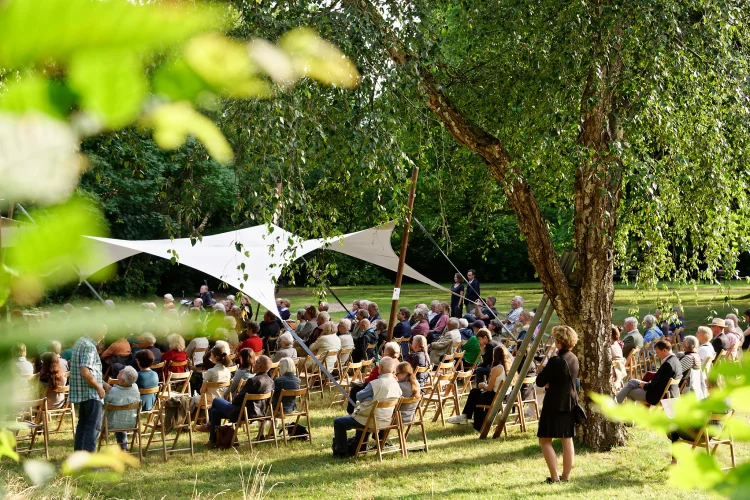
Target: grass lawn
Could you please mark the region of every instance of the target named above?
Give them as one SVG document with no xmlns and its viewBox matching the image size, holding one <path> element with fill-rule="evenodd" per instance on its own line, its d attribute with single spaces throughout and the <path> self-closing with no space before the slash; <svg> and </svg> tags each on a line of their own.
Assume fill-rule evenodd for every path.
<svg viewBox="0 0 750 500">
<path fill-rule="evenodd" d="M 374 456 L 353 461 L 333 459 L 331 455 L 332 419 L 344 413 L 342 408 L 329 409 L 319 396 L 313 396 L 313 443 L 297 442 L 277 450 L 267 444 L 257 446 L 257 457 L 271 469 L 265 484 L 272 498 L 363 498 L 420 497 L 468 498 L 473 497 L 506 498 L 548 497 L 639 498 L 705 498 L 703 493 L 675 490 L 666 483 L 671 446 L 666 437 L 636 428 L 630 429 L 631 437 L 627 446 L 607 453 L 593 453 L 579 447 L 572 481 L 564 485 L 542 485 L 548 474 L 535 437 L 535 425 L 525 435 L 512 428 L 507 438 L 481 441 L 470 427 L 450 426 L 444 430 L 439 423 L 428 423 L 429 453 L 413 453 L 406 459 L 393 455 L 387 456 L 381 465 Z M 215 498 L 242 498 L 242 473 L 247 481 L 248 469 L 254 458 L 244 446 L 240 452 L 208 450 L 205 446 L 207 434 L 197 434 L 196 456 L 177 454 L 165 465 L 158 454 L 150 454 L 141 468 L 126 472 L 118 483 L 79 482 L 79 488 L 104 498 Z M 704 285 L 681 292 L 688 332 L 692 333 L 715 311 L 722 316 L 736 308 L 742 312 L 750 303 L 739 298 L 750 292 L 750 284 L 735 282 L 719 293 L 716 286 Z M 616 292 L 615 320 L 619 325 L 638 300 L 640 317 L 653 310 L 657 301 L 670 299 L 672 291 L 641 292 L 619 285 Z M 494 285 L 482 285 L 483 295 L 497 295 L 500 311 L 506 310 L 512 296 L 519 294 L 525 297 L 527 308 L 536 307 L 541 296 L 539 284 Z M 336 293 L 347 306 L 355 298 L 366 298 L 380 303 L 382 316 L 388 318 L 392 290 L 388 287 L 335 288 Z M 425 286 L 407 285 L 402 291 L 400 303 L 412 309 L 417 303 L 448 298 Z M 51 455 L 54 462 L 60 463 L 72 450 L 72 438 L 68 434 L 53 437 Z M 308 289 L 282 289 L 278 295 L 291 299 L 293 311 L 316 300 Z M 2 470 L 11 474 L 22 474 L 21 466 L 3 459 Z M 738 462 L 747 460 L 750 446 L 741 443 L 736 447 Z M 344 313 L 334 313 L 333 318 L 340 318 Z"/>
<path fill-rule="evenodd" d="M 510 429 L 508 437 L 481 441 L 470 426 L 449 426 L 445 429 L 438 423 L 428 423 L 429 453 L 413 452 L 405 459 L 397 455 L 387 455 L 381 465 L 374 455 L 361 458 L 356 461 L 335 459 L 331 457 L 332 419 L 344 413 L 340 407 L 329 410 L 318 395 L 314 395 L 313 443 L 296 442 L 276 450 L 271 443 L 257 445 L 256 456 L 271 468 L 265 484 L 271 498 L 390 498 L 394 497 L 489 498 L 567 497 L 612 498 L 708 498 L 703 493 L 675 490 L 666 483 L 670 445 L 666 437 L 636 428 L 631 429 L 631 438 L 627 446 L 607 453 L 592 453 L 578 446 L 575 467 L 570 483 L 557 485 L 542 484 L 548 473 L 535 437 L 536 426 L 532 425 L 528 433 L 521 433 L 515 428 Z M 245 445 L 239 452 L 232 450 L 221 451 L 206 449 L 207 434 L 196 434 L 196 453 L 194 457 L 184 453 L 175 455 L 165 465 L 158 453 L 150 453 L 143 466 L 125 473 L 119 483 L 101 483 L 79 482 L 80 492 L 91 491 L 101 498 L 213 498 L 220 493 L 222 498 L 242 498 L 241 476 L 243 467 L 246 482 L 253 456 Z M 68 433 L 54 438 L 51 455 L 53 462 L 60 462 L 73 447 Z M 748 446 L 740 445 L 737 451 L 738 461 L 748 457 Z M 20 466 L 12 465 L 5 459 L 2 466 L 7 471 L 20 472 Z M 726 459 L 726 453 L 720 451 L 720 457 Z"/>
</svg>

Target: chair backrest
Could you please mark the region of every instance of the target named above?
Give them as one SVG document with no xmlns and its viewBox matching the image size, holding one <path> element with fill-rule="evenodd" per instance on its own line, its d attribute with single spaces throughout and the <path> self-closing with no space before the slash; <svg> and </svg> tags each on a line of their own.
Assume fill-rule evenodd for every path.
<svg viewBox="0 0 750 500">
<path fill-rule="evenodd" d="M 21 401 L 19 404 L 19 414 L 23 416 L 25 421 L 37 424 L 41 423 L 43 416 L 47 410 L 47 401 L 45 397 L 40 399 Z"/>
<path fill-rule="evenodd" d="M 456 353 L 454 352 L 458 351 L 461 346 L 461 341 L 456 341 L 451 343 L 451 352 Z"/>
<path fill-rule="evenodd" d="M 453 360 L 449 361 L 444 361 L 439 364 L 437 369 L 436 372 L 438 374 L 445 374 L 450 373 L 454 371 L 454 365 L 452 361 Z"/>
<path fill-rule="evenodd" d="M 238 383 L 238 385 L 235 391 L 232 395 L 233 396 L 235 396 L 240 393 L 246 383 L 246 381 L 247 380 L 243 379 Z"/>
<path fill-rule="evenodd" d="M 188 365 L 188 360 L 184 360 L 186 361 L 174 361 L 170 362 L 168 369 L 171 370 L 176 367 L 184 367 Z"/>
<path fill-rule="evenodd" d="M 268 399 L 271 399 L 272 395 L 272 391 L 267 393 L 255 394 L 246 394 L 244 400 L 245 402 L 250 401 L 260 401 Z"/>
<path fill-rule="evenodd" d="M 149 388 L 139 388 L 139 392 L 141 396 L 146 395 L 154 394 L 158 394 L 161 389 L 158 385 L 157 387 Z"/>
<path fill-rule="evenodd" d="M 164 391 L 172 390 L 172 386 L 176 386 L 182 383 L 182 388 L 177 390 L 177 392 L 185 394 L 189 394 L 190 383 L 190 379 L 192 375 L 192 371 L 188 371 L 181 373 L 169 372 L 164 384 Z"/>
<path fill-rule="evenodd" d="M 118 411 L 139 410 L 141 407 L 141 403 L 139 402 L 129 404 L 125 405 L 115 405 L 108 403 L 105 406 L 105 411 Z"/>
<path fill-rule="evenodd" d="M 104 412 L 110 412 L 129 411 L 127 412 L 135 411 L 136 413 L 132 427 L 125 427 L 111 428 L 107 425 L 107 431 L 126 430 L 135 430 L 140 428 L 140 415 L 142 404 L 140 401 L 125 405 L 114 405 L 107 403 L 104 408 Z"/>
<path fill-rule="evenodd" d="M 205 388 L 204 393 L 210 390 L 215 389 L 227 388 L 231 386 L 231 382 L 227 381 L 228 382 L 206 382 L 205 384 Z"/>
<path fill-rule="evenodd" d="M 278 370 L 280 362 L 279 360 L 279 362 L 271 363 L 268 373 L 271 378 L 275 378 L 279 375 Z"/>
<path fill-rule="evenodd" d="M 238 367 L 238 365 L 234 364 L 227 367 L 227 368 L 230 373 L 234 373 L 237 371 Z"/>
<path fill-rule="evenodd" d="M 109 378 L 107 381 L 107 382 L 110 386 L 114 385 L 118 385 L 118 379 L 116 378 Z"/>
</svg>

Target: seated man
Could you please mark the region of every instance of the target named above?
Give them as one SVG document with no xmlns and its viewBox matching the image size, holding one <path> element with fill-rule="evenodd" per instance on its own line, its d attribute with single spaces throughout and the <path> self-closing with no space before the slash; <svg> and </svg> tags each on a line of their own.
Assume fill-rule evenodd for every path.
<svg viewBox="0 0 750 500">
<path fill-rule="evenodd" d="M 486 300 L 486 306 L 480 308 L 479 305 L 476 306 L 474 314 L 475 320 L 482 320 L 485 324 L 489 324 L 490 321 L 498 317 L 497 311 L 495 307 L 496 303 L 496 297 L 492 296 L 488 296 Z"/>
<path fill-rule="evenodd" d="M 661 361 L 661 365 L 653 379 L 649 382 L 645 382 L 635 379 L 629 381 L 617 395 L 616 399 L 618 403 L 622 403 L 626 398 L 636 401 L 646 402 L 651 405 L 655 405 L 659 403 L 660 399 L 671 379 L 680 379 L 682 374 L 682 370 L 680 362 L 672 352 L 672 346 L 667 340 L 658 340 L 654 346 L 656 354 Z M 679 397 L 679 387 L 676 385 L 669 387 L 670 397 Z"/>
<path fill-rule="evenodd" d="M 627 359 L 631 351 L 636 348 L 640 349 L 644 346 L 644 341 L 643 337 L 638 330 L 638 320 L 634 317 L 625 318 L 623 330 L 625 335 L 621 337 L 623 344 L 623 357 Z"/>
<path fill-rule="evenodd" d="M 363 429 L 378 402 L 388 400 L 400 398 L 402 394 L 398 381 L 393 374 L 397 363 L 395 358 L 386 356 L 380 359 L 379 368 L 380 376 L 372 381 L 363 389 L 356 394 L 358 405 L 353 414 L 336 418 L 334 424 L 333 457 L 338 458 L 347 458 L 349 454 L 347 438 L 347 431 L 354 429 Z M 386 426 L 391 423 L 394 407 L 377 410 L 375 415 L 378 426 Z"/>
<path fill-rule="evenodd" d="M 713 340 L 711 340 L 711 344 L 715 352 L 718 354 L 723 350 L 728 351 L 731 346 L 729 339 L 724 332 L 726 325 L 724 320 L 720 318 L 714 318 L 710 327 L 713 335 Z"/>
<path fill-rule="evenodd" d="M 516 323 L 518 322 L 520 314 L 523 310 L 524 299 L 520 296 L 514 296 L 511 301 L 511 310 L 502 321 L 506 324 L 512 327 Z"/>
<path fill-rule="evenodd" d="M 246 394 L 258 394 L 271 393 L 274 389 L 274 382 L 268 375 L 272 363 L 269 357 L 263 355 L 258 357 L 253 366 L 254 376 L 247 380 L 243 388 L 233 399 L 231 403 L 222 398 L 214 398 L 209 412 L 209 440 L 208 444 L 211 448 L 216 446 L 216 427 L 220 425 L 223 419 L 227 419 L 234 423 L 239 417 Z M 247 408 L 248 418 L 258 417 L 266 414 L 269 399 L 261 401 L 252 401 L 248 403 Z"/>
<path fill-rule="evenodd" d="M 154 357 L 154 363 L 160 363 L 162 354 L 159 348 L 155 347 L 156 339 L 153 333 L 145 332 L 138 337 L 139 342 L 137 346 L 133 346 L 132 352 L 134 356 L 141 350 L 150 350 Z M 134 359 L 132 366 L 137 369 Z"/>
<path fill-rule="evenodd" d="M 443 356 L 451 352 L 452 342 L 461 342 L 461 335 L 458 329 L 460 325 L 457 318 L 449 318 L 447 330 L 442 335 L 429 346 L 430 352 L 430 360 L 433 365 L 439 364 Z"/>
</svg>

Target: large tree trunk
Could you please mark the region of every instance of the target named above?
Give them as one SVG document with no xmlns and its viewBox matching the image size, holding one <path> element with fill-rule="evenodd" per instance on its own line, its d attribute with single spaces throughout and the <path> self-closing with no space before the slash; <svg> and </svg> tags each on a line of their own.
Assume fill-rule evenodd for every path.
<svg viewBox="0 0 750 500">
<path fill-rule="evenodd" d="M 579 166 L 576 177 L 575 222 L 575 242 L 578 258 L 573 284 L 568 282 L 559 263 L 557 253 L 533 190 L 499 139 L 480 127 L 461 112 L 437 83 L 433 74 L 399 40 L 369 0 L 344 0 L 344 4 L 361 11 L 375 23 L 385 47 L 393 61 L 400 65 L 415 64 L 427 105 L 458 142 L 479 155 L 502 186 L 510 206 L 517 217 L 519 228 L 526 238 L 530 260 L 538 274 L 544 292 L 549 298 L 562 322 L 571 326 L 579 333 L 582 384 L 585 394 L 592 391 L 607 394 L 611 393 L 609 337 L 613 302 L 613 239 L 621 186 L 622 172 L 620 163 L 608 153 L 611 141 L 621 139 L 613 110 L 612 87 L 619 73 L 619 66 L 602 68 L 592 65 L 582 101 L 581 145 L 596 152 L 593 158 Z M 592 412 L 588 399 L 584 398 L 589 416 L 583 428 L 583 442 L 592 449 L 604 451 L 623 442 L 623 429 Z"/>
</svg>

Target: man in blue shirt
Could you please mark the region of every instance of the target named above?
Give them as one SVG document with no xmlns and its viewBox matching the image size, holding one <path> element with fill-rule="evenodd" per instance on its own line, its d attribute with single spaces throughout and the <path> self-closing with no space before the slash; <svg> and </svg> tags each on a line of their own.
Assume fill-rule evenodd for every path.
<svg viewBox="0 0 750 500">
<path fill-rule="evenodd" d="M 664 335 L 662 331 L 656 324 L 656 317 L 652 315 L 648 315 L 644 317 L 643 323 L 646 330 L 644 333 L 643 338 L 644 344 L 651 342 L 658 339 Z"/>
</svg>

